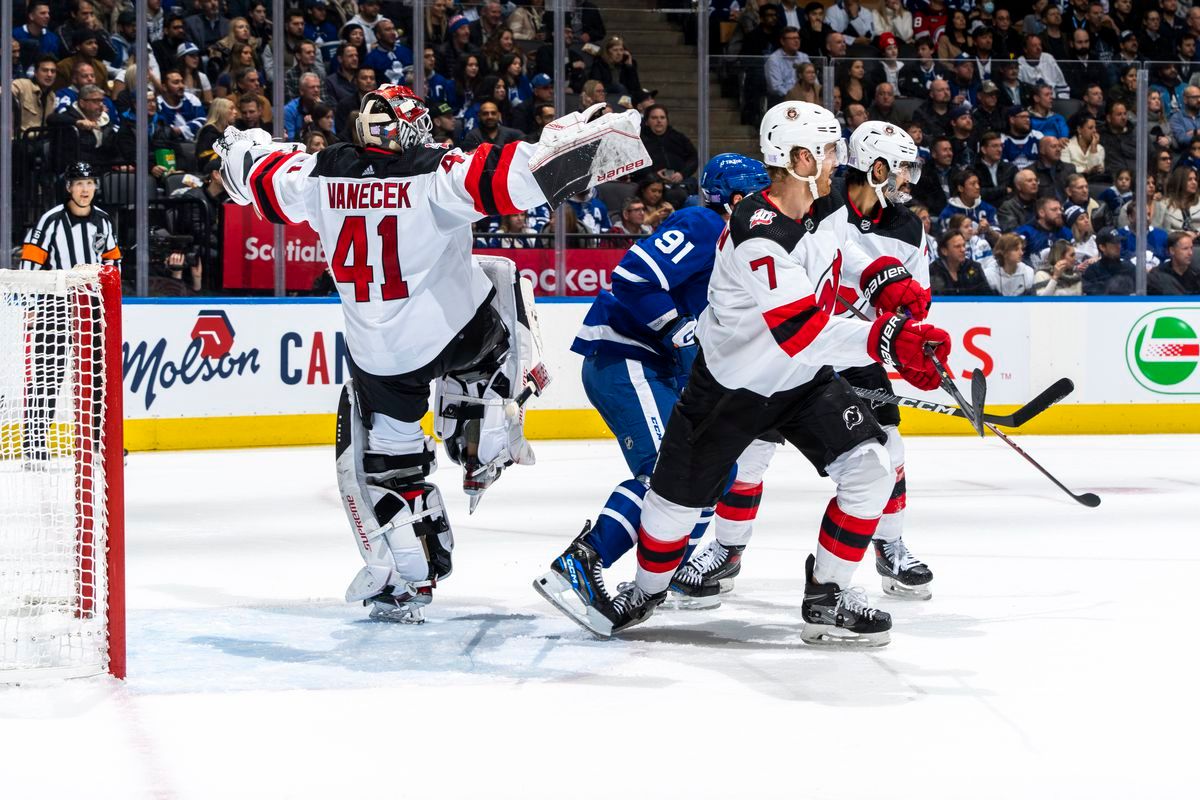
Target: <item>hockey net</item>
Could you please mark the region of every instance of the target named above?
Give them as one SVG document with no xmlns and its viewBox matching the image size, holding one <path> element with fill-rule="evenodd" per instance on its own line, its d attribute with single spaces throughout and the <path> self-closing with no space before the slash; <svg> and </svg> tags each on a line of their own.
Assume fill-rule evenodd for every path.
<svg viewBox="0 0 1200 800">
<path fill-rule="evenodd" d="M 0 271 L 0 683 L 55 676 L 72 677 L 105 672 L 125 677 L 124 629 L 120 279 L 115 267 L 81 266 L 68 271 Z"/>
</svg>

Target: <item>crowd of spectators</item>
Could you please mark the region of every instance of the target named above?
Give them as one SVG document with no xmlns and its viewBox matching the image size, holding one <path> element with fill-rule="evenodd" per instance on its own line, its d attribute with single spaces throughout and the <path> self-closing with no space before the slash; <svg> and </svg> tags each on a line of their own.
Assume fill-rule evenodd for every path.
<svg viewBox="0 0 1200 800">
<path fill-rule="evenodd" d="M 144 60 L 135 57 L 136 21 L 132 0 L 31 0 L 17 3 L 18 26 L 13 32 L 15 136 L 30 153 L 49 142 L 56 168 L 83 159 L 107 175 L 131 175 L 136 161 L 136 116 L 142 110 L 133 93 L 139 64 L 147 64 L 151 171 L 158 197 L 191 197 L 205 202 L 215 222 L 225 199 L 213 145 L 228 127 L 272 129 L 280 117 L 285 137 L 316 152 L 336 142 L 352 140 L 353 122 L 363 96 L 384 83 L 413 85 L 415 52 L 411 49 L 412 5 L 394 0 L 288 0 L 284 20 L 271 20 L 271 4 L 262 0 L 145 0 L 149 17 L 149 50 Z M 645 119 L 644 138 L 654 161 L 648 169 L 599 193 L 591 190 L 570 200 L 565 226 L 572 246 L 621 247 L 650 231 L 675 208 L 695 201 L 699 157 L 691 141 L 670 125 L 668 108 L 641 85 L 637 61 L 590 0 L 574 1 L 564 29 L 567 109 L 554 106 L 554 16 L 541 0 L 519 2 L 431 0 L 425 7 L 423 60 L 425 93 L 434 123 L 434 138 L 471 150 L 481 145 L 538 140 L 543 127 L 559 115 L 602 102 L 606 113 L 636 108 Z M 550 246 L 550 209 L 540 207 L 519 220 L 494 218 L 479 224 L 480 243 L 504 248 Z M 271 105 L 278 62 L 282 65 L 283 108 Z M 273 53 L 274 24 L 284 25 L 284 52 Z M 220 258 L 215 242 L 194 260 Z"/>
<path fill-rule="evenodd" d="M 1197 287 L 1197 272 L 1178 272 L 1167 282 L 1162 265 L 1179 265 L 1171 242 L 1200 230 L 1200 72 L 1196 54 L 1200 7 L 1187 0 L 1065 0 L 999 4 L 989 0 L 839 0 L 833 3 L 753 0 L 711 0 L 713 46 L 722 57 L 713 69 L 734 76 L 744 123 L 755 127 L 767 107 L 788 98 L 831 104 L 848 135 L 866 119 L 888 121 L 912 134 L 926 163 L 911 204 L 927 223 L 935 293 L 1128 293 L 1134 287 L 1133 176 L 1146 175 L 1152 286 Z M 669 100 L 642 85 L 637 59 L 591 0 L 572 0 L 564 34 L 567 108 L 554 107 L 554 21 L 543 0 L 431 0 L 424 9 L 424 52 L 412 52 L 412 7 L 399 0 L 287 0 L 285 19 L 273 20 L 265 0 L 148 0 L 150 52 L 137 59 L 134 0 L 17 0 L 13 39 L 17 159 L 31 165 L 25 144 L 51 141 L 60 165 L 85 159 L 110 175 L 133 177 L 138 111 L 149 116 L 151 174 L 158 196 L 193 198 L 217 221 L 224 198 L 213 144 L 228 126 L 272 128 L 279 118 L 286 136 L 313 151 L 350 138 L 361 97 L 382 83 L 413 83 L 415 58 L 421 56 L 435 139 L 463 147 L 537 140 L 544 124 L 564 113 L 602 102 L 606 111 L 638 110 L 653 164 L 641 174 L 570 199 L 564 225 L 574 245 L 620 247 L 652 230 L 676 208 L 697 202 L 698 154 L 691 140 L 670 124 Z M 548 245 L 551 216 L 545 207 L 523 216 L 482 222 L 478 244 L 510 248 Z M 1151 72 L 1148 110 L 1149 164 L 1138 165 L 1136 120 L 1137 69 Z M 152 92 L 143 102 L 134 96 L 136 70 L 144 63 Z M 273 79 L 282 72 L 283 108 L 272 107 Z M 220 256 L 215 241 L 193 257 L 209 263 Z M 272 51 L 275 24 L 284 25 L 282 53 Z M 686 6 L 685 0 L 658 0 L 659 8 Z M 670 14 L 686 31 L 695 21 Z M 829 65 L 834 86 L 824 86 Z"/>
<path fill-rule="evenodd" d="M 1187 0 L 1037 0 L 1004 4 L 987 0 L 835 0 L 832 4 L 791 0 L 713 0 L 713 47 L 723 54 L 722 64 L 735 64 L 743 123 L 755 125 L 769 106 L 784 100 L 831 101 L 847 136 L 865 120 L 883 120 L 909 131 L 920 147 L 926 164 L 911 205 L 927 223 L 935 294 L 1128 294 L 1135 288 L 1134 175 L 1147 176 L 1149 291 L 1200 289 L 1200 267 L 1183 269 L 1181 242 L 1200 232 L 1200 60 L 1195 49 L 1200 33 L 1200 4 Z M 1147 120 L 1149 163 L 1138 169 L 1136 105 L 1138 69 L 1149 71 Z"/>
</svg>

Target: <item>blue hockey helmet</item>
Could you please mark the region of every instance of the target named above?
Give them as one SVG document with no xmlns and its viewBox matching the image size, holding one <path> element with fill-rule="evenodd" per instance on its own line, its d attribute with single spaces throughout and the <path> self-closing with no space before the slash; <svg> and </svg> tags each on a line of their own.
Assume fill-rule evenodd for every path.
<svg viewBox="0 0 1200 800">
<path fill-rule="evenodd" d="M 760 161 L 735 153 L 722 153 L 711 158 L 704 167 L 700 184 L 701 192 L 705 201 L 712 204 L 727 205 L 731 202 L 734 194 L 746 195 L 768 187 L 771 182 L 765 167 Z"/>
</svg>

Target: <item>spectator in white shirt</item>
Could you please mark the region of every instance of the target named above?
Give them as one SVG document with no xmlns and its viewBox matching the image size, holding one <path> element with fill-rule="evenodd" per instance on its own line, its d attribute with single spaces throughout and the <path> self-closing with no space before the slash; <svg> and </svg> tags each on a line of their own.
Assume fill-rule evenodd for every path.
<svg viewBox="0 0 1200 800">
<path fill-rule="evenodd" d="M 1024 53 L 1018 60 L 1018 77 L 1020 82 L 1035 86 L 1042 83 L 1052 87 L 1057 98 L 1069 98 L 1069 88 L 1061 69 L 1053 56 L 1043 51 L 1042 38 L 1037 35 L 1030 35 L 1025 38 Z"/>
<path fill-rule="evenodd" d="M 997 294 L 1008 297 L 1031 294 L 1035 281 L 1035 271 L 1021 260 L 1024 254 L 1024 242 L 1020 236 L 1014 233 L 1005 233 L 1000 236 L 994 248 L 995 263 L 985 267 L 984 272 L 989 284 Z"/>
<path fill-rule="evenodd" d="M 862 7 L 860 0 L 839 0 L 836 4 L 829 7 L 826 12 L 825 23 L 833 29 L 842 32 L 859 44 L 870 44 L 875 35 L 874 20 L 871 11 Z"/>
</svg>

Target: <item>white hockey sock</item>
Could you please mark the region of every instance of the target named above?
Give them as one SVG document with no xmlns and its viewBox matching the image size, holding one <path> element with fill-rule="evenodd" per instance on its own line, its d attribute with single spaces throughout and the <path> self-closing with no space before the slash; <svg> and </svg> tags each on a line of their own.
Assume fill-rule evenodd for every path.
<svg viewBox="0 0 1200 800">
<path fill-rule="evenodd" d="M 732 487 L 721 498 L 716 508 L 715 536 L 718 542 L 726 546 L 745 546 L 750 539 L 753 531 L 753 523 L 756 517 L 761 498 L 763 484 L 735 481 Z"/>
<path fill-rule="evenodd" d="M 650 490 L 644 499 L 637 548 L 638 566 L 636 576 L 637 585 L 647 594 L 657 594 L 666 590 L 673 574 L 680 564 L 684 556 L 690 533 L 700 518 L 703 508 L 691 508 L 671 503 Z"/>
</svg>

